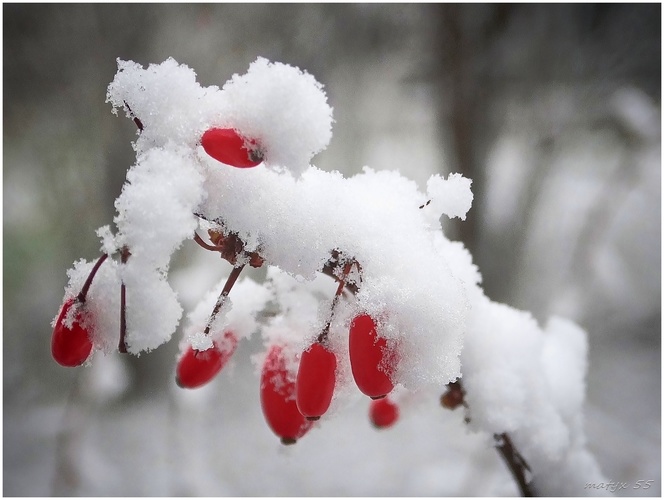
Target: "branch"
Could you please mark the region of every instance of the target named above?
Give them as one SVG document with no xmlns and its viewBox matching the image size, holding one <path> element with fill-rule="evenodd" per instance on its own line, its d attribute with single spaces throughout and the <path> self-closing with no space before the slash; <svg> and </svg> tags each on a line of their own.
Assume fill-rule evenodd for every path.
<svg viewBox="0 0 664 500">
<path fill-rule="evenodd" d="M 510 437 L 507 433 L 493 435 L 496 442 L 496 448 L 510 471 L 520 491 L 521 496 L 526 497 L 531 497 L 536 496 L 532 485 L 527 478 L 530 468 L 527 462 L 515 447 Z M 468 410 L 468 406 L 464 398 L 465 393 L 460 379 L 447 384 L 447 390 L 441 397 L 441 405 L 446 408 L 450 409 L 454 409 L 462 405 Z M 470 420 L 467 416 L 465 420 L 467 424 Z"/>
<path fill-rule="evenodd" d="M 536 496 L 533 489 L 526 476 L 526 471 L 530 472 L 530 468 L 523 457 L 514 446 L 511 439 L 507 433 L 493 435 L 496 441 L 496 448 L 505 462 L 518 486 L 522 497 L 531 497 Z"/>
</svg>

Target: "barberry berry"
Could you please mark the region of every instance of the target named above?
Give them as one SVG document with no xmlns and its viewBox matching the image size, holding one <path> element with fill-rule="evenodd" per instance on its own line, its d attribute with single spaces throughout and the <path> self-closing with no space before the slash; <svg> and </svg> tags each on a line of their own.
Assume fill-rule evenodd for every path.
<svg viewBox="0 0 664 500">
<path fill-rule="evenodd" d="M 337 364 L 336 355 L 320 342 L 314 342 L 309 348 L 302 353 L 296 381 L 296 401 L 298 409 L 308 420 L 317 420 L 329 409 L 335 386 L 335 376 Z"/>
<path fill-rule="evenodd" d="M 176 369 L 176 382 L 179 387 L 184 388 L 197 388 L 211 381 L 220 371 L 228 361 L 236 349 L 238 341 L 237 337 L 231 332 L 227 331 L 224 335 L 224 342 L 221 344 L 217 342 L 213 342 L 213 346 L 207 350 L 201 351 L 189 346 L 183 355 L 179 358 Z"/>
<path fill-rule="evenodd" d="M 372 317 L 366 314 L 362 314 L 355 317 L 351 323 L 349 335 L 349 354 L 353 377 L 360 391 L 374 399 L 382 398 L 392 390 L 394 386 L 391 378 L 394 371 L 395 357 L 396 353 L 388 347 L 386 339 L 377 335 L 376 324 Z"/>
<path fill-rule="evenodd" d="M 280 437 L 283 444 L 293 444 L 307 432 L 312 425 L 298 410 L 295 398 L 295 383 L 289 375 L 286 358 L 282 346 L 274 345 L 269 351 L 262 368 L 260 384 L 260 396 L 262 410 L 267 423 L 273 432 Z"/>
<path fill-rule="evenodd" d="M 51 349 L 52 356 L 56 362 L 63 366 L 70 367 L 78 366 L 84 363 L 88 358 L 92 350 L 93 345 L 88 331 L 89 325 L 82 309 L 83 303 L 73 298 L 69 298 L 65 303 L 62 308 L 55 325 L 52 336 Z M 76 308 L 73 312 L 74 316 L 72 321 L 69 317 L 72 313 L 72 308 Z M 71 320 L 71 327 L 67 326 L 68 320 Z"/>
<path fill-rule="evenodd" d="M 397 404 L 388 397 L 384 397 L 384 398 L 371 401 L 369 408 L 369 414 L 370 420 L 374 427 L 379 428 L 386 428 L 395 424 L 399 417 L 399 408 Z"/>
<path fill-rule="evenodd" d="M 208 155 L 217 160 L 225 164 L 240 168 L 245 168 L 254 167 L 260 164 L 263 160 L 263 155 L 259 148 L 253 140 L 248 140 L 239 135 L 236 130 L 227 128 L 211 128 L 204 133 L 201 139 L 201 144 Z"/>
</svg>

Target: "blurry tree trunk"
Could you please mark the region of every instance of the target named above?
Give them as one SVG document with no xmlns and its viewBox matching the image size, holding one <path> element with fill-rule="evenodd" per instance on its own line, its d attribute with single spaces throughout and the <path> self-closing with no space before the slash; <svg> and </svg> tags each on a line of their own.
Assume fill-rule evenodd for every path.
<svg viewBox="0 0 664 500">
<path fill-rule="evenodd" d="M 474 195 L 473 208 L 463 223 L 456 223 L 451 236 L 462 241 L 473 255 L 477 254 L 476 249 L 481 228 L 478 222 L 482 210 L 485 187 L 484 163 L 488 149 L 495 135 L 495 127 L 491 120 L 490 111 L 492 100 L 497 93 L 494 88 L 496 81 L 495 76 L 489 72 L 492 46 L 506 25 L 512 8 L 504 5 L 486 6 L 477 6 L 453 4 L 443 4 L 435 7 L 434 15 L 436 26 L 435 42 L 437 55 L 434 59 L 433 78 L 440 93 L 438 110 L 438 119 L 443 143 L 450 145 L 452 155 L 451 170 L 460 173 L 472 180 L 472 188 Z"/>
<path fill-rule="evenodd" d="M 445 98 L 440 100 L 442 107 L 440 120 L 447 125 L 455 161 L 455 170 L 473 180 L 473 191 L 477 200 L 479 197 L 482 182 L 478 177 L 478 169 L 474 152 L 473 117 L 479 104 L 472 99 L 473 89 L 473 80 L 470 67 L 473 54 L 468 42 L 469 35 L 462 27 L 462 15 L 461 6 L 454 4 L 442 4 L 439 9 L 439 43 L 441 50 L 438 71 L 441 82 L 447 80 L 447 85 L 440 85 L 448 89 L 449 103 L 445 105 Z M 464 224 L 456 224 L 454 231 L 459 239 L 463 241 L 474 255 L 476 224 L 475 209 L 469 213 Z"/>
</svg>

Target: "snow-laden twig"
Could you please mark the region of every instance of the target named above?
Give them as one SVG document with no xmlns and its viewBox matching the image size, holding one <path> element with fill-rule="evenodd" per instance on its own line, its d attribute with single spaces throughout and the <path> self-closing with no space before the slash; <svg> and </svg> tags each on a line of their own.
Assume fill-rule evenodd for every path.
<svg viewBox="0 0 664 500">
<path fill-rule="evenodd" d="M 85 289 L 87 326 L 96 351 L 138 353 L 159 347 L 176 332 L 183 310 L 167 279 L 171 255 L 188 239 L 232 264 L 230 276 L 215 286 L 187 317 L 177 368 L 198 383 L 213 378 L 232 354 L 238 341 L 260 332 L 266 349 L 254 358 L 264 375 L 261 386 L 263 412 L 295 420 L 269 423 L 285 442 L 293 442 L 309 430 L 295 402 L 302 400 L 296 381 L 302 356 L 318 356 L 303 380 L 321 382 L 305 395 L 314 399 L 324 391 L 327 399 L 316 419 L 330 407 L 330 416 L 352 399 L 351 381 L 367 396 L 380 399 L 394 389 L 413 392 L 449 386 L 444 406 L 466 405 L 471 430 L 496 437 L 496 447 L 524 495 L 556 493 L 541 485 L 555 485 L 557 479 L 581 493 L 579 485 L 602 475 L 586 448 L 582 420 L 587 351 L 585 332 L 572 323 L 554 317 L 543 329 L 529 314 L 489 300 L 481 287 L 481 275 L 463 243 L 450 241 L 440 227 L 440 216 L 464 220 L 473 200 L 471 180 L 459 174 L 432 175 L 424 190 L 398 172 L 375 171 L 367 167 L 352 177 L 317 169 L 310 160 L 331 141 L 332 112 L 321 84 L 303 70 L 258 58 L 244 75 L 235 75 L 222 87 L 200 87 L 191 69 L 171 59 L 145 68 L 131 61 L 118 61 L 118 71 L 108 90 L 108 101 L 137 124 L 136 161 L 116 202 L 115 233 L 107 226 L 99 230 L 104 255 L 120 252 L 120 263 L 112 259 L 102 268 L 80 260 L 69 272 L 66 301 Z M 268 268 L 265 284 L 237 278 L 245 265 Z M 571 455 L 580 466 L 564 466 Z M 198 234 L 206 230 L 210 243 Z M 275 314 L 260 314 L 269 306 Z"/>
</svg>

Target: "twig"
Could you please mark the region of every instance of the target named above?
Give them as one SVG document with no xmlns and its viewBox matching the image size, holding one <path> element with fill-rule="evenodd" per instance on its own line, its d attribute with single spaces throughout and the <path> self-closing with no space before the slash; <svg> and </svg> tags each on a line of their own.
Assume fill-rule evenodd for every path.
<svg viewBox="0 0 664 500">
<path fill-rule="evenodd" d="M 530 468 L 523 457 L 514 446 L 511 439 L 507 433 L 493 435 L 497 442 L 496 448 L 505 462 L 520 490 L 521 496 L 526 497 L 531 497 L 536 496 L 532 487 L 526 477 L 526 471 L 530 472 Z"/>
<path fill-rule="evenodd" d="M 526 474 L 530 471 L 530 467 L 524 458 L 515 447 L 510 437 L 507 433 L 493 435 L 496 442 L 496 448 L 510 471 L 523 497 L 531 497 L 536 496 L 532 485 L 528 480 Z M 468 406 L 464 398 L 465 394 L 460 378 L 447 385 L 447 390 L 441 397 L 441 405 L 446 408 L 453 409 L 461 405 L 468 409 Z M 466 424 L 471 420 L 466 416 Z"/>
<path fill-rule="evenodd" d="M 108 258 L 108 254 L 102 254 L 96 262 L 87 278 L 76 299 L 80 303 L 84 303 L 86 299 L 87 293 L 96 274 L 102 263 Z"/>
<path fill-rule="evenodd" d="M 140 119 L 135 115 L 126 101 L 124 101 L 124 103 L 131 116 L 131 117 L 138 129 L 142 132 L 144 128 L 142 123 Z"/>
<path fill-rule="evenodd" d="M 121 284 L 120 297 L 120 338 L 118 347 L 119 353 L 127 353 L 126 338 L 126 332 L 127 328 L 126 319 L 126 287 L 123 281 Z M 130 255 L 130 253 L 127 247 L 123 247 L 121 251 L 121 263 L 126 263 Z"/>
<path fill-rule="evenodd" d="M 321 273 L 328 276 L 332 278 L 336 281 L 343 282 L 346 289 L 354 295 L 358 293 L 359 287 L 354 283 L 349 283 L 344 280 L 341 280 L 334 272 L 337 267 L 339 262 L 333 258 L 329 260 L 325 264 L 321 270 Z M 359 264 L 355 261 L 353 261 L 358 268 L 359 270 Z"/>
<path fill-rule="evenodd" d="M 205 249 L 210 251 L 214 251 L 223 252 L 224 250 L 224 246 L 222 245 L 211 245 L 206 242 L 195 232 L 194 235 L 194 241 L 200 246 Z"/>
<path fill-rule="evenodd" d="M 343 272 L 341 278 L 337 278 L 339 282 L 338 287 L 335 294 L 332 302 L 330 311 L 330 315 L 326 324 L 317 339 L 317 342 L 322 343 L 326 341 L 334 314 L 334 312 L 345 285 L 345 281 L 347 277 L 351 270 L 353 263 L 352 261 L 347 261 L 344 265 Z"/>
<path fill-rule="evenodd" d="M 207 250 L 219 252 L 221 257 L 226 260 L 234 266 L 237 265 L 239 257 L 246 259 L 251 267 L 258 268 L 264 264 L 264 259 L 257 251 L 249 252 L 244 249 L 245 245 L 237 233 L 231 232 L 227 234 L 209 229 L 208 233 L 212 241 L 212 245 L 206 242 L 194 231 L 194 240 L 198 245 Z"/>
<path fill-rule="evenodd" d="M 229 275 L 222 291 L 218 298 L 216 303 L 210 316 L 204 331 L 204 335 L 208 336 L 212 325 L 217 315 L 223 306 L 232 288 L 244 267 L 243 263 L 242 265 L 234 267 Z"/>
</svg>

